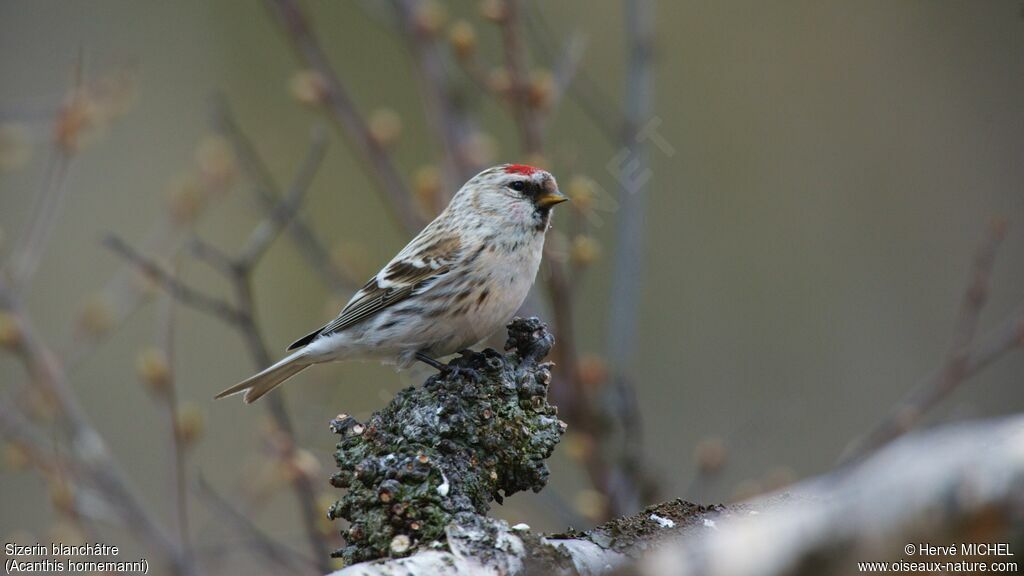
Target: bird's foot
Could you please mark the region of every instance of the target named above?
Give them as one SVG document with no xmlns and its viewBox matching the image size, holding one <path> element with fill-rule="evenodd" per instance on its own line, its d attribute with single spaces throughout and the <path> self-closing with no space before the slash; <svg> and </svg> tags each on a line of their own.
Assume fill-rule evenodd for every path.
<svg viewBox="0 0 1024 576">
<path fill-rule="evenodd" d="M 472 368 L 448 364 L 445 364 L 419 351 L 415 356 L 416 359 L 432 367 L 440 372 L 444 377 L 467 377 L 475 382 L 479 382 L 481 377 L 478 371 Z"/>
<path fill-rule="evenodd" d="M 462 366 L 455 366 L 448 364 L 441 369 L 441 373 L 446 377 L 467 378 L 474 382 L 479 383 L 481 380 L 481 374 L 475 369 Z"/>
</svg>

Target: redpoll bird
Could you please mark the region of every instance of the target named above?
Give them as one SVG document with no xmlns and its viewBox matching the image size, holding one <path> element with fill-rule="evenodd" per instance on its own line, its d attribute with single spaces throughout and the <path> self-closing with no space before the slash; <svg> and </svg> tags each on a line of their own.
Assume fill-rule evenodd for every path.
<svg viewBox="0 0 1024 576">
<path fill-rule="evenodd" d="M 551 173 L 529 166 L 512 164 L 489 168 L 468 181 L 440 214 L 353 297 L 334 320 L 288 346 L 295 352 L 259 373 L 217 395 L 217 399 L 243 391 L 246 404 L 254 401 L 312 364 L 353 359 L 378 359 L 404 368 L 419 360 L 441 370 L 444 366 L 436 360 L 476 344 L 504 325 L 522 304 L 536 277 L 553 206 L 566 200 Z"/>
</svg>

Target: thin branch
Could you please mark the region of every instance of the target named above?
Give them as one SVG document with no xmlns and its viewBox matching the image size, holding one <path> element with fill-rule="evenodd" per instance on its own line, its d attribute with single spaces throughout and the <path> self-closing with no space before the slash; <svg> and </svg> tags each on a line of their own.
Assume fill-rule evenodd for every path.
<svg viewBox="0 0 1024 576">
<path fill-rule="evenodd" d="M 250 270 L 237 263 L 229 267 L 230 273 L 227 278 L 234 288 L 237 301 L 235 305 L 210 297 L 184 285 L 153 262 L 146 259 L 115 237 L 108 244 L 112 249 L 137 264 L 142 270 L 156 279 L 162 288 L 183 304 L 221 320 L 241 334 L 256 369 L 262 369 L 271 362 L 270 355 L 257 325 L 250 285 Z M 315 491 L 309 478 L 299 475 L 292 483 L 298 500 L 308 538 L 316 556 L 322 562 L 321 571 L 329 570 L 327 546 L 317 529 L 317 522 L 320 515 L 316 507 Z M 287 459 L 293 457 L 295 451 L 294 430 L 281 393 L 268 396 L 266 405 L 276 426 L 286 442 L 281 457 Z"/>
<path fill-rule="evenodd" d="M 35 213 L 18 245 L 13 257 L 9 260 L 11 281 L 18 291 L 23 292 L 27 289 L 37 269 L 56 223 L 67 192 L 67 176 L 72 157 L 68 150 L 54 143 L 51 150 L 51 155 L 47 166 L 43 189 L 37 196 Z"/>
<path fill-rule="evenodd" d="M 540 155 L 542 148 L 542 133 L 539 115 L 533 108 L 529 100 L 529 87 L 525 47 L 521 42 L 521 20 L 519 16 L 520 6 L 519 0 L 507 0 L 504 4 L 504 14 L 499 23 L 501 32 L 505 63 L 509 78 L 509 89 L 510 101 L 515 122 L 520 131 L 520 142 L 527 155 Z"/>
<path fill-rule="evenodd" d="M 164 555 L 178 574 L 195 574 L 194 567 L 183 561 L 182 554 L 130 488 L 127 480 L 102 438 L 93 426 L 74 393 L 56 356 L 38 336 L 33 325 L 6 283 L 0 278 L 0 310 L 4 310 L 16 320 L 18 329 L 18 341 L 15 350 L 35 384 L 43 389 L 54 402 L 59 415 L 58 421 L 71 437 L 71 443 L 81 471 L 104 496 L 109 505 L 120 512 L 124 525 L 134 530 L 155 550 Z"/>
<path fill-rule="evenodd" d="M 653 76 L 650 56 L 653 39 L 654 11 L 648 0 L 629 0 L 624 3 L 628 51 L 627 77 L 624 82 L 626 106 L 626 127 L 620 139 L 621 149 L 629 156 L 619 165 L 630 166 L 629 170 L 614 174 L 620 186 L 615 255 L 608 330 L 607 355 L 614 370 L 624 373 L 635 356 L 641 287 L 643 275 L 646 191 L 650 161 L 648 146 L 636 140 L 642 123 L 651 117 L 653 112 Z"/>
<path fill-rule="evenodd" d="M 560 56 L 556 62 L 553 72 L 554 80 L 554 92 L 551 97 L 550 108 L 557 109 L 562 102 L 564 96 L 568 93 L 581 70 L 581 64 L 586 48 L 586 41 L 583 35 L 577 31 L 570 33 Z"/>
<path fill-rule="evenodd" d="M 622 116 L 619 107 L 615 102 L 588 73 L 585 69 L 581 68 L 574 76 L 574 81 L 565 86 L 581 109 L 609 142 L 617 143 L 620 139 L 625 120 Z M 528 21 L 526 28 L 530 35 L 531 45 L 536 47 L 545 58 L 553 60 L 556 52 L 550 39 L 562 37 L 548 23 L 544 17 L 539 4 L 530 4 L 534 8 L 526 10 Z"/>
<path fill-rule="evenodd" d="M 148 277 L 157 283 L 172 296 L 184 305 L 218 318 L 230 325 L 237 326 L 242 320 L 241 311 L 226 301 L 206 294 L 181 282 L 156 262 L 142 255 L 120 238 L 114 235 L 109 235 L 103 239 L 104 246 L 128 261 L 132 263 Z"/>
<path fill-rule="evenodd" d="M 377 182 L 396 221 L 408 232 L 418 231 L 425 224 L 414 205 L 410 191 L 388 153 L 373 136 L 364 118 L 359 112 L 346 87 L 334 70 L 322 47 L 313 32 L 303 11 L 295 0 L 268 0 L 270 12 L 284 32 L 296 54 L 306 66 L 316 71 L 324 81 L 324 102 L 330 117 L 364 161 L 370 174 Z"/>
<path fill-rule="evenodd" d="M 444 53 L 438 44 L 436 32 L 427 29 L 418 22 L 417 11 L 423 6 L 413 0 L 393 0 L 400 24 L 400 33 L 405 39 L 414 62 L 413 71 L 422 96 L 424 115 L 436 141 L 442 145 L 444 182 L 443 189 L 452 191 L 479 170 L 480 166 L 475 165 L 467 154 L 466 141 L 469 120 L 453 96 Z"/>
<path fill-rule="evenodd" d="M 186 480 L 187 473 L 186 456 L 187 447 L 184 443 L 179 416 L 178 394 L 174 368 L 175 350 L 174 340 L 175 334 L 175 299 L 166 292 L 160 303 L 158 316 L 157 339 L 165 361 L 167 373 L 151 375 L 161 381 L 157 384 L 159 396 L 163 401 L 168 419 L 169 441 L 173 457 L 170 460 L 172 491 L 174 496 L 179 545 L 184 562 L 194 566 L 195 557 L 190 537 L 188 499 Z"/>
<path fill-rule="evenodd" d="M 11 289 L 21 292 L 26 290 L 40 262 L 59 215 L 67 190 L 67 175 L 75 150 L 75 141 L 84 124 L 81 118 L 84 95 L 83 84 L 84 64 L 81 50 L 73 69 L 75 81 L 70 93 L 54 115 L 49 159 L 41 193 L 37 195 L 34 215 L 19 243 L 14 257 L 5 264 L 11 265 L 10 275 Z"/>
<path fill-rule="evenodd" d="M 282 196 L 279 186 L 248 136 L 244 133 L 224 100 L 217 99 L 214 106 L 214 123 L 221 134 L 230 141 L 241 165 L 252 181 L 258 199 L 266 210 L 272 211 Z M 301 255 L 306 259 L 312 269 L 319 274 L 327 287 L 334 292 L 351 292 L 361 284 L 350 273 L 339 268 L 332 260 L 327 249 L 305 220 L 300 215 L 294 214 L 287 230 Z"/>
<path fill-rule="evenodd" d="M 290 573 L 301 572 L 323 573 L 318 563 L 287 546 L 278 543 L 275 539 L 263 532 L 212 487 L 203 476 L 199 476 L 196 482 L 196 494 L 214 510 L 217 518 L 231 527 L 245 539 L 251 541 L 249 548 Z"/>
<path fill-rule="evenodd" d="M 284 197 L 272 207 L 266 219 L 253 230 L 237 261 L 244 267 L 251 267 L 260 259 L 268 248 L 284 229 L 295 220 L 296 215 L 326 154 L 327 144 L 326 132 L 319 126 L 312 131 L 310 145 L 305 159 L 299 171 Z"/>
<path fill-rule="evenodd" d="M 186 246 L 189 253 L 197 260 L 204 263 L 214 270 L 226 277 L 231 277 L 238 273 L 236 260 L 219 248 L 211 244 L 204 239 L 194 234 L 188 240 Z"/>
<path fill-rule="evenodd" d="M 240 322 L 236 328 L 242 336 L 258 371 L 271 363 L 271 357 L 257 324 L 251 289 L 251 275 L 245 270 L 233 278 L 238 305 L 242 313 Z M 309 477 L 304 474 L 297 474 L 292 483 L 299 505 L 304 529 L 321 573 L 330 570 L 328 546 L 318 529 L 318 522 L 323 513 L 317 507 L 315 490 Z M 281 458 L 285 461 L 291 461 L 296 455 L 294 435 L 294 427 L 288 414 L 283 393 L 269 394 L 265 401 L 275 425 L 282 436 Z"/>
<path fill-rule="evenodd" d="M 112 236 L 105 242 L 109 247 L 138 266 L 180 302 L 222 320 L 242 336 L 256 369 L 262 369 L 272 362 L 270 354 L 259 328 L 251 287 L 252 271 L 268 246 L 262 236 L 254 233 L 250 248 L 243 257 L 232 258 L 216 248 L 197 239 L 193 243 L 193 249 L 226 278 L 233 288 L 235 299 L 234 304 L 211 297 L 183 284 L 156 263 L 143 257 L 121 240 Z M 321 515 L 317 508 L 315 490 L 308 476 L 298 474 L 292 483 L 299 505 L 306 534 L 321 571 L 325 572 L 330 569 L 328 547 L 318 528 L 318 522 Z M 301 199 L 323 154 L 322 146 L 313 145 L 310 157 L 302 168 L 290 193 L 277 206 L 283 206 L 268 216 L 273 222 L 269 235 L 271 240 L 292 221 L 296 214 Z M 296 455 L 293 425 L 286 409 L 283 393 L 269 395 L 265 404 L 282 439 L 281 458 L 289 462 Z M 253 260 L 242 260 L 247 257 Z"/>
<path fill-rule="evenodd" d="M 654 30 L 654 6 L 647 0 L 629 0 L 624 3 L 626 39 L 628 54 L 627 71 L 624 83 L 626 124 L 619 144 L 629 157 L 620 164 L 631 168 L 616 175 L 620 187 L 615 256 L 607 334 L 607 355 L 613 380 L 604 390 L 613 396 L 605 401 L 623 426 L 624 444 L 620 454 L 624 462 L 616 467 L 618 479 L 610 495 L 613 509 L 619 512 L 632 512 L 640 508 L 644 498 L 654 496 L 656 485 L 643 466 L 640 416 L 635 402 L 627 401 L 635 396 L 628 373 L 636 352 L 645 253 L 643 240 L 646 232 L 646 190 L 649 178 L 649 147 L 637 138 L 642 123 L 651 117 L 653 112 L 653 69 L 651 58 Z"/>
<path fill-rule="evenodd" d="M 1000 327 L 986 336 L 979 346 L 973 345 L 980 315 L 988 298 L 990 281 L 996 253 L 1006 233 L 1006 222 L 997 219 L 990 226 L 983 241 L 975 252 L 970 279 L 962 297 L 951 343 L 942 368 L 912 389 L 890 412 L 885 419 L 852 445 L 842 461 L 857 461 L 902 435 L 919 423 L 923 416 L 937 405 L 961 384 L 1003 354 L 1024 343 L 1024 310 L 1013 315 Z"/>
<path fill-rule="evenodd" d="M 97 302 L 102 303 L 106 317 L 105 326 L 99 329 L 84 328 L 79 322 L 68 330 L 70 337 L 63 347 L 66 368 L 72 372 L 111 334 L 147 300 L 149 295 L 138 280 L 137 266 L 126 260 L 111 276 L 95 296 Z M 137 245 L 137 251 L 148 254 L 157 259 L 168 257 L 178 251 L 182 241 L 191 231 L 195 222 L 227 194 L 204 194 L 193 218 L 176 218 L 169 212 L 167 216 L 155 222 Z"/>
</svg>

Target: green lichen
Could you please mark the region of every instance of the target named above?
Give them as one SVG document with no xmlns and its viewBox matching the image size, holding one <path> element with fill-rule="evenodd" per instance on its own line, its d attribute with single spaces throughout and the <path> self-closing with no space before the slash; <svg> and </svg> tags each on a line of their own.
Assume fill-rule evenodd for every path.
<svg viewBox="0 0 1024 576">
<path fill-rule="evenodd" d="M 541 362 L 553 346 L 553 338 L 539 318 L 516 319 L 509 324 L 505 355 L 490 348 L 481 352 L 467 352 L 450 362 L 452 369 L 429 378 L 423 386 L 404 389 L 384 408 L 362 423 L 342 414 L 330 424 L 341 437 L 335 456 L 339 471 L 330 479 L 334 486 L 345 489 L 343 497 L 330 508 L 328 517 L 348 519 L 347 545 L 334 553 L 349 564 L 378 558 L 406 556 L 421 547 L 444 543 L 445 529 L 456 514 L 486 514 L 492 500 L 501 503 L 503 497 L 523 490 L 541 491 L 549 475 L 545 460 L 550 456 L 566 427 L 546 398 L 553 364 Z"/>
</svg>

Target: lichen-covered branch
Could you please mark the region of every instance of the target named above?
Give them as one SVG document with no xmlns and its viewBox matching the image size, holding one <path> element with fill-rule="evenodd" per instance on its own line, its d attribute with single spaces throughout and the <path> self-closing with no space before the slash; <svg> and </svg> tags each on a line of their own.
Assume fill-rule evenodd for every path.
<svg viewBox="0 0 1024 576">
<path fill-rule="evenodd" d="M 328 516 L 350 520 L 346 547 L 335 553 L 349 563 L 389 556 L 403 557 L 419 549 L 443 548 L 451 522 L 460 517 L 461 525 L 488 511 L 490 502 L 523 490 L 541 491 L 549 474 L 546 463 L 565 428 L 546 398 L 552 365 L 542 362 L 555 341 L 540 320 L 516 318 L 510 325 L 505 355 L 490 348 L 480 353 L 467 351 L 448 365 L 448 371 L 431 377 L 423 386 L 406 388 L 364 424 L 341 414 L 330 425 L 341 437 L 335 457 L 340 470 L 332 478 L 332 484 L 347 491 L 331 509 Z"/>
<path fill-rule="evenodd" d="M 1012 551 L 1024 536 L 1024 417 L 1018 416 L 1003 420 L 955 425 L 929 432 L 906 436 L 855 466 L 803 482 L 782 492 L 731 507 L 703 507 L 676 500 L 652 507 L 637 515 L 615 520 L 588 532 L 541 536 L 522 526 L 509 527 L 503 522 L 477 517 L 456 520 L 446 528 L 448 550 L 427 550 L 402 559 L 353 565 L 337 572 L 336 576 L 380 576 L 404 574 L 610 574 L 739 576 L 806 575 L 824 576 L 857 573 L 857 562 L 922 560 L 904 553 L 905 546 L 922 542 L 938 545 L 961 542 L 1009 543 Z"/>
</svg>

